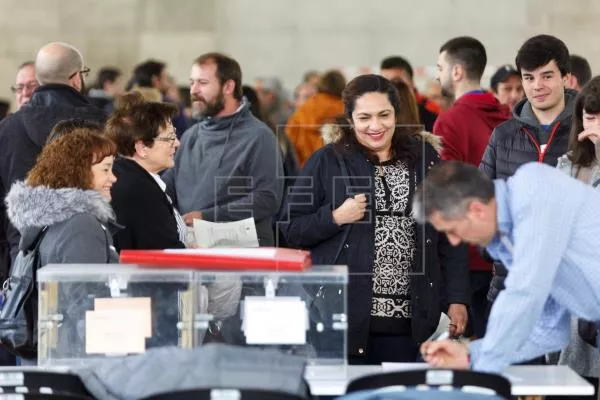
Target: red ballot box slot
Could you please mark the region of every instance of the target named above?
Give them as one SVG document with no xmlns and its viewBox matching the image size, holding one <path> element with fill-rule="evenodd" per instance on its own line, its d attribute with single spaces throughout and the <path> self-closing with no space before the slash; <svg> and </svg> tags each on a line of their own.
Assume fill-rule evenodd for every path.
<svg viewBox="0 0 600 400">
<path fill-rule="evenodd" d="M 228 248 L 219 248 L 215 249 L 139 250 L 122 250 L 120 254 L 120 263 L 129 264 L 137 264 L 142 267 L 179 268 L 186 268 L 206 270 L 233 270 L 302 271 L 310 267 L 312 263 L 309 251 L 281 248 L 254 248 L 250 249 Z"/>
</svg>

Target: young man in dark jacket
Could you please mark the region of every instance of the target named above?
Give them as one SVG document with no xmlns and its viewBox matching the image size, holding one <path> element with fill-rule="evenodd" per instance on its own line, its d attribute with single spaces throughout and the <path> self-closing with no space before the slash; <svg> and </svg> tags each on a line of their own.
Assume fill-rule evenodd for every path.
<svg viewBox="0 0 600 400">
<path fill-rule="evenodd" d="M 38 52 L 35 65 L 37 79 L 41 86 L 36 89 L 30 101 L 22 106 L 18 111 L 0 122 L 0 198 L 4 198 L 13 183 L 18 180 L 23 180 L 31 168 L 46 142 L 48 135 L 56 123 L 66 119 L 77 118 L 103 123 L 107 117 L 101 110 L 91 105 L 87 98 L 81 94 L 84 86 L 83 78 L 89 70 L 85 66 L 80 52 L 70 44 L 54 42 L 46 45 Z M 2 205 L 0 221 L 5 220 L 0 229 L 0 241 L 5 232 L 7 239 L 5 243 L 0 242 L 0 246 L 4 246 L 4 252 L 8 249 L 12 260 L 17 256 L 20 237 L 18 232 L 5 218 L 5 210 Z M 10 265 L 0 265 L 0 276 L 6 277 Z"/>
<path fill-rule="evenodd" d="M 455 104 L 437 119 L 433 132 L 442 138 L 443 144 L 442 158 L 446 160 L 456 160 L 478 166 L 494 127 L 510 118 L 508 108 L 500 104 L 493 94 L 482 89 L 480 81 L 487 62 L 486 49 L 477 39 L 469 37 L 457 37 L 446 42 L 440 49 L 438 60 L 438 76 L 443 92 L 455 98 Z M 482 259 L 475 247 L 470 247 L 469 261 L 471 281 L 471 317 L 473 333 L 480 338 L 484 335 L 487 319 L 487 302 L 486 297 L 491 279 L 492 264 Z"/>
<path fill-rule="evenodd" d="M 574 100 L 577 93 L 573 90 L 565 89 L 570 69 L 569 51 L 565 44 L 557 38 L 549 35 L 538 35 L 527 40 L 519 50 L 516 59 L 517 69 L 521 75 L 526 98 L 514 108 L 512 118 L 497 127 L 491 137 L 480 166 L 481 170 L 492 179 L 505 179 L 513 175 L 520 166 L 529 162 L 539 162 L 555 166 L 559 157 L 567 152 L 567 148 Z M 494 277 L 488 297 L 492 302 L 504 287 L 503 282 L 507 272 L 502 264 L 494 263 Z"/>
</svg>

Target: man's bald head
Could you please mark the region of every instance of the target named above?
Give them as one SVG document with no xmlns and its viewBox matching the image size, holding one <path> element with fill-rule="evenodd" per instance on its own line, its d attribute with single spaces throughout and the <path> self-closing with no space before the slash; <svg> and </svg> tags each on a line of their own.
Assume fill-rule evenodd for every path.
<svg viewBox="0 0 600 400">
<path fill-rule="evenodd" d="M 46 45 L 39 50 L 35 61 L 36 75 L 39 82 L 43 85 L 52 83 L 59 84 L 65 84 L 73 87 L 79 91 L 81 88 L 81 77 L 72 75 L 82 70 L 84 66 L 83 58 L 80 52 L 70 44 L 58 42 L 53 42 Z"/>
</svg>

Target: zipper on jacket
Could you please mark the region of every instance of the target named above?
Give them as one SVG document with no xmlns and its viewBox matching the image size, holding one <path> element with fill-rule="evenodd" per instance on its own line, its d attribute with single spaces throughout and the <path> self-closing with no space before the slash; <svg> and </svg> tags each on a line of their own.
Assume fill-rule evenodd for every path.
<svg viewBox="0 0 600 400">
<path fill-rule="evenodd" d="M 543 163 L 544 158 L 549 148 L 558 129 L 560 125 L 560 122 L 557 122 L 552 129 L 549 139 L 543 150 L 542 149 L 538 142 L 532 134 L 525 128 L 521 128 L 528 136 L 530 140 L 536 148 L 538 152 L 538 162 Z"/>
</svg>

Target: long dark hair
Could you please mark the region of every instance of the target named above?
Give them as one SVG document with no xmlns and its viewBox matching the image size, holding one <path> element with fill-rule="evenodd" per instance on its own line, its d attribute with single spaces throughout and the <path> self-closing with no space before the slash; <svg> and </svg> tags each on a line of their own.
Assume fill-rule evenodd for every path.
<svg viewBox="0 0 600 400">
<path fill-rule="evenodd" d="M 375 92 L 386 94 L 390 103 L 394 110 L 396 121 L 396 126 L 393 134 L 391 147 L 392 159 L 404 161 L 411 165 L 417 160 L 419 148 L 414 129 L 409 128 L 397 125 L 407 122 L 400 120 L 401 112 L 401 104 L 399 95 L 393 83 L 379 75 L 369 74 L 359 76 L 350 81 L 342 93 L 342 100 L 344 104 L 344 115 L 348 121 L 352 121 L 352 114 L 354 110 L 357 99 L 366 94 Z M 340 126 L 341 128 L 342 136 L 338 144 L 344 147 L 356 149 L 364 153 L 371 162 L 375 163 L 379 163 L 377 155 L 359 143 L 353 128 L 349 124 L 344 124 Z"/>
<path fill-rule="evenodd" d="M 595 146 L 591 140 L 578 141 L 578 136 L 583 130 L 583 111 L 590 114 L 596 114 L 600 113 L 600 76 L 595 77 L 586 84 L 576 98 L 573 113 L 569 143 L 569 152 L 568 157 L 573 164 L 578 166 L 589 167 L 596 157 Z"/>
</svg>

